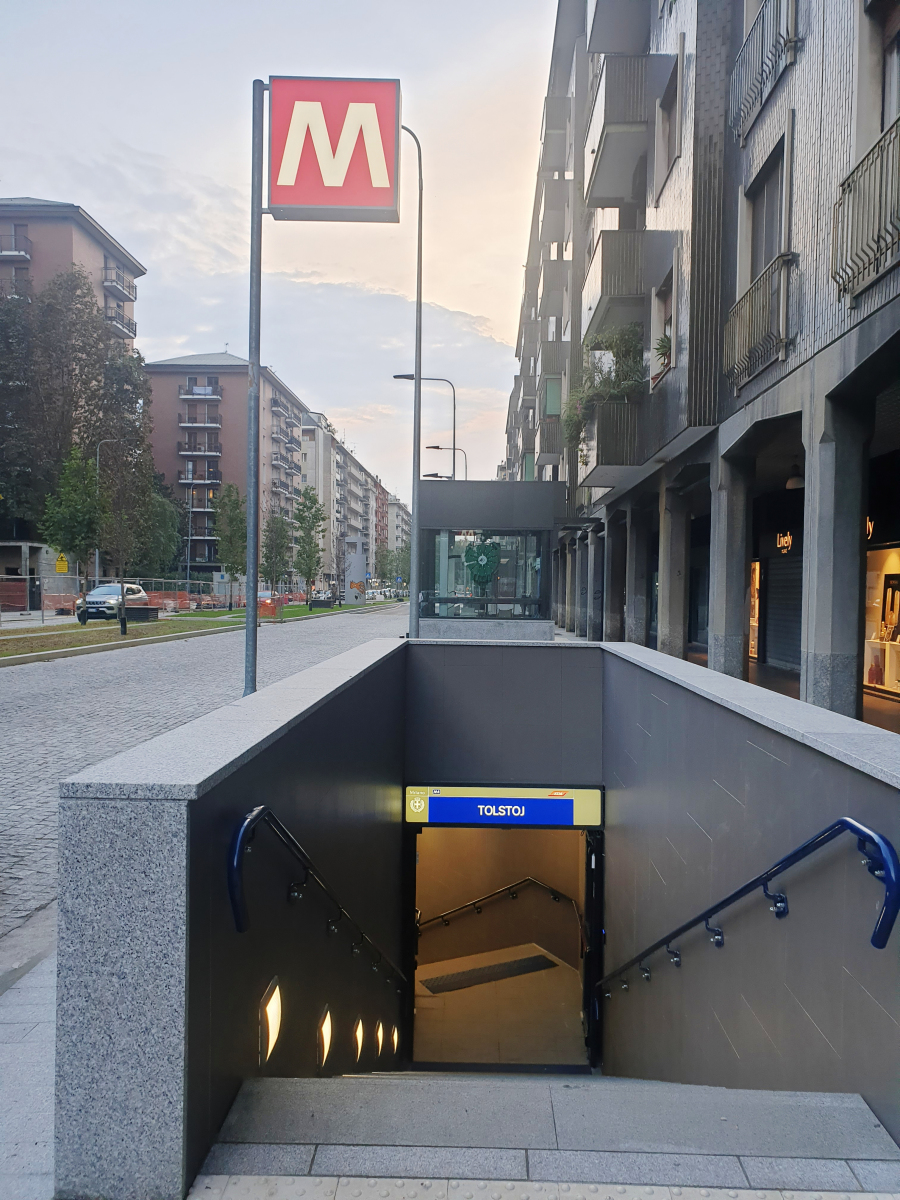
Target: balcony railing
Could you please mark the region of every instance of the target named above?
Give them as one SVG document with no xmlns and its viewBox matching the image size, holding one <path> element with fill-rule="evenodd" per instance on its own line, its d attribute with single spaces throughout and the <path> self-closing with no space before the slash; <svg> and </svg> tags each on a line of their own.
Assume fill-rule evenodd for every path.
<svg viewBox="0 0 900 1200">
<path fill-rule="evenodd" d="M 220 456 L 222 452 L 221 444 L 217 442 L 210 442 L 203 444 L 178 441 L 177 446 L 178 454 L 201 456 Z"/>
<path fill-rule="evenodd" d="M 110 322 L 116 332 L 121 333 L 130 338 L 135 337 L 137 328 L 134 320 L 122 311 L 114 309 L 107 308 L 104 313 L 106 320 Z"/>
<path fill-rule="evenodd" d="M 285 455 L 277 451 L 272 453 L 271 458 L 272 464 L 292 471 L 295 469 L 295 465 L 293 461 Z"/>
<path fill-rule="evenodd" d="M 840 195 L 834 207 L 832 245 L 832 276 L 841 294 L 851 300 L 888 270 L 900 263 L 900 118 L 898 118 L 840 185 Z"/>
<path fill-rule="evenodd" d="M 222 397 L 222 389 L 220 385 L 215 386 L 209 385 L 204 386 L 194 385 L 185 386 L 179 385 L 179 397 Z"/>
<path fill-rule="evenodd" d="M 273 413 L 276 413 L 285 417 L 290 417 L 290 411 L 287 404 L 283 400 L 276 396 L 273 396 L 270 407 Z"/>
<path fill-rule="evenodd" d="M 271 486 L 273 491 L 283 494 L 288 495 L 290 494 L 290 487 L 285 481 L 278 479 L 273 479 Z"/>
<path fill-rule="evenodd" d="M 604 59 L 584 146 L 584 164 L 585 198 L 588 206 L 613 205 L 614 201 L 629 201 L 633 198 L 635 170 L 639 160 L 647 151 L 646 55 L 632 56 L 609 56 Z"/>
<path fill-rule="evenodd" d="M 135 301 L 137 292 L 136 285 L 133 279 L 126 275 L 123 271 L 113 268 L 105 268 L 103 274 L 103 281 L 104 289 L 110 294 L 123 301 Z"/>
<path fill-rule="evenodd" d="M 615 312 L 621 323 L 642 318 L 644 303 L 643 260 L 644 231 L 602 230 L 586 276 L 582 296 L 582 332 L 585 339 L 597 333 L 604 323 L 608 313 Z"/>
<path fill-rule="evenodd" d="M 562 453 L 562 432 L 559 418 L 543 418 L 539 423 L 535 444 L 536 466 L 552 465 L 558 460 Z"/>
<path fill-rule="evenodd" d="M 180 426 L 195 427 L 221 427 L 222 423 L 222 419 L 220 414 L 183 414 L 179 413 L 178 420 Z"/>
<path fill-rule="evenodd" d="M 789 254 L 780 254 L 774 258 L 730 311 L 725 326 L 724 369 L 738 389 L 771 363 L 785 357 L 787 344 L 787 289 L 790 258 Z"/>
<path fill-rule="evenodd" d="M 210 484 L 222 483 L 222 473 L 217 470 L 210 470 L 205 473 L 198 473 L 190 474 L 179 471 L 178 476 L 178 482 L 187 485 L 199 483 Z"/>
<path fill-rule="evenodd" d="M 22 299 L 26 300 L 30 299 L 32 295 L 33 287 L 31 279 L 6 279 L 0 281 L 0 299 Z"/>
<path fill-rule="evenodd" d="M 20 234 L 0 234 L 0 258 L 5 258 L 9 260 L 29 261 L 32 253 L 32 242 L 27 236 Z"/>
<path fill-rule="evenodd" d="M 794 61 L 796 44 L 795 30 L 796 26 L 795 0 L 764 0 L 735 61 L 730 88 L 729 118 L 732 129 L 743 138 L 755 119 L 784 69 Z"/>
<path fill-rule="evenodd" d="M 287 432 L 280 425 L 273 425 L 271 432 L 271 436 L 275 440 L 283 442 L 287 441 Z"/>
</svg>

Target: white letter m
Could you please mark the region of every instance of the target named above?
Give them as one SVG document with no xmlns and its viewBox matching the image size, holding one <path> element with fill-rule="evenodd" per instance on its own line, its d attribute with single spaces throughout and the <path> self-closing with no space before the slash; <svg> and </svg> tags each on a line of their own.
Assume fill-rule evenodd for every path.
<svg viewBox="0 0 900 1200">
<path fill-rule="evenodd" d="M 295 101 L 277 182 L 278 186 L 294 186 L 308 129 L 311 135 L 323 182 L 326 187 L 342 187 L 361 130 L 363 136 L 372 187 L 389 187 L 390 185 L 375 103 L 349 103 L 336 151 L 332 149 L 321 102 Z"/>
</svg>

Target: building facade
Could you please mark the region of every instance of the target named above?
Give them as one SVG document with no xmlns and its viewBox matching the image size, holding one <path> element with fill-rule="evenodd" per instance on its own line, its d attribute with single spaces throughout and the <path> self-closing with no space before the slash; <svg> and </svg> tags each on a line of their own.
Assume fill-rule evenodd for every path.
<svg viewBox="0 0 900 1200">
<path fill-rule="evenodd" d="M 388 500 L 387 533 L 387 543 L 389 550 L 394 551 L 401 549 L 410 544 L 411 528 L 411 514 L 409 509 L 397 496 L 392 494 Z"/>
<path fill-rule="evenodd" d="M 137 290 L 135 280 L 147 273 L 145 267 L 86 212 L 76 204 L 23 197 L 0 199 L 0 295 L 29 295 L 32 289 L 39 290 L 58 274 L 78 266 L 84 269 L 93 283 L 95 295 L 113 333 L 130 347 L 137 332 L 134 313 Z"/>
<path fill-rule="evenodd" d="M 571 527 L 560 530 L 554 570 L 557 620 L 578 635 L 642 643 L 793 694 L 825 708 L 890 723 L 900 711 L 883 703 L 900 697 L 900 519 L 900 4 L 895 0 L 630 0 L 590 0 L 581 37 L 561 39 L 562 0 L 553 57 L 572 42 L 568 89 L 572 223 L 566 219 L 562 257 L 571 256 L 569 314 L 573 348 L 561 390 Z M 513 447 L 514 419 L 535 382 L 535 476 L 539 478 L 540 373 L 522 319 L 519 377 L 511 400 L 506 471 L 528 471 L 527 450 Z M 523 313 L 541 315 L 541 291 L 533 269 L 526 277 Z M 528 263 L 544 252 L 536 205 Z M 538 192 L 557 182 L 543 162 Z"/>
</svg>

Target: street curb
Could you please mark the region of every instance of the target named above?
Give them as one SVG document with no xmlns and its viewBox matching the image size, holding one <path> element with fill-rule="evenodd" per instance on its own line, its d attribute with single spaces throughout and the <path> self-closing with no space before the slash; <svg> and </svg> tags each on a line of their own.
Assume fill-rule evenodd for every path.
<svg viewBox="0 0 900 1200">
<path fill-rule="evenodd" d="M 203 636 L 244 631 L 246 625 L 242 623 L 231 627 L 195 630 L 138 639 L 131 642 L 114 642 L 93 646 L 82 646 L 35 652 L 27 654 L 0 657 L 0 668 L 78 656 L 139 647 L 143 645 L 154 644 Z M 344 613 L 366 612 L 365 605 L 355 609 L 324 610 L 320 613 L 286 618 L 282 621 L 271 621 L 267 624 L 280 625 Z M 378 611 L 385 611 L 399 605 L 386 605 Z"/>
</svg>

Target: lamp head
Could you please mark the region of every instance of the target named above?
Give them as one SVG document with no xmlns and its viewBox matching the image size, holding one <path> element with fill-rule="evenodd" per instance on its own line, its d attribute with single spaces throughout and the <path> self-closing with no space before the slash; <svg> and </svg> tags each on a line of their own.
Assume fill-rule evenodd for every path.
<svg viewBox="0 0 900 1200">
<path fill-rule="evenodd" d="M 409 373 L 411 374 L 396 374 L 392 377 L 396 380 L 414 380 L 416 375 Z"/>
</svg>

